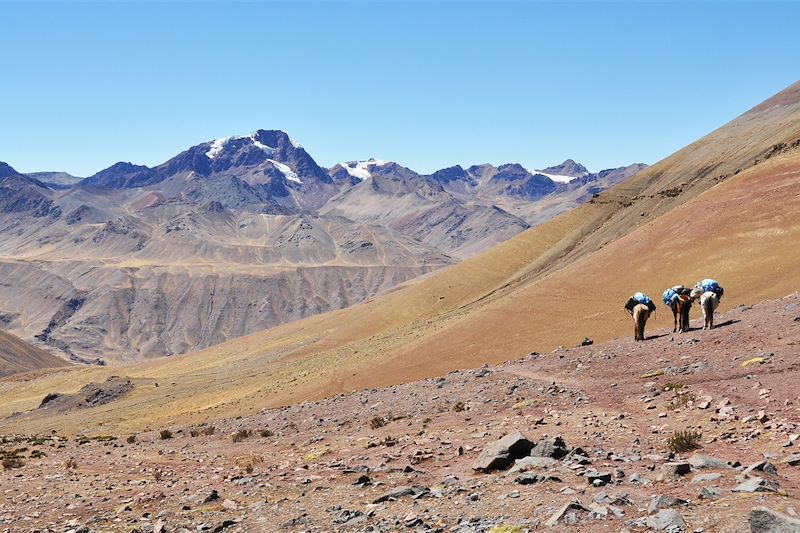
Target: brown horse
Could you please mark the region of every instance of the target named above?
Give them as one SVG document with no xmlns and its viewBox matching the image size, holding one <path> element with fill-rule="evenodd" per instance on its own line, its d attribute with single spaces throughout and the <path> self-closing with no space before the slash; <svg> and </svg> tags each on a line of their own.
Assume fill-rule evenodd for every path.
<svg viewBox="0 0 800 533">
<path fill-rule="evenodd" d="M 645 341 L 645 336 L 644 332 L 646 323 L 650 315 L 650 310 L 647 305 L 641 304 L 637 304 L 633 309 L 631 313 L 634 321 L 634 337 L 636 341 Z"/>
<path fill-rule="evenodd" d="M 688 332 L 690 327 L 689 324 L 689 319 L 690 311 L 694 298 L 686 294 L 676 296 L 669 308 L 672 309 L 674 320 L 674 325 L 673 332 Z"/>
</svg>

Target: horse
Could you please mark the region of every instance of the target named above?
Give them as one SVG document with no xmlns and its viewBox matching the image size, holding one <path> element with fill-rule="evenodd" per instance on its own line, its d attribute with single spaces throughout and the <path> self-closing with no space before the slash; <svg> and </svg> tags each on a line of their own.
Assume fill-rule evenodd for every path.
<svg viewBox="0 0 800 533">
<path fill-rule="evenodd" d="M 633 309 L 631 313 L 634 321 L 634 335 L 635 341 L 645 341 L 645 336 L 644 331 L 646 323 L 650 315 L 650 310 L 646 304 L 637 304 Z"/>
<path fill-rule="evenodd" d="M 693 292 L 681 285 L 679 285 L 671 288 L 673 295 L 671 300 L 667 300 L 667 295 L 670 291 L 665 292 L 665 304 L 672 310 L 674 322 L 673 332 L 685 332 L 689 331 L 689 316 L 691 307 L 694 300 L 697 296 Z"/>
<path fill-rule="evenodd" d="M 694 299 L 691 295 L 683 294 L 677 296 L 673 301 L 672 305 L 670 306 L 673 312 L 674 320 L 674 325 L 673 332 L 683 333 L 684 332 L 688 332 L 690 328 L 690 312 Z"/>
<path fill-rule="evenodd" d="M 704 324 L 703 329 L 713 329 L 714 325 L 714 313 L 719 304 L 719 297 L 714 291 L 705 291 L 700 297 L 700 306 L 703 312 L 704 320 Z"/>
</svg>

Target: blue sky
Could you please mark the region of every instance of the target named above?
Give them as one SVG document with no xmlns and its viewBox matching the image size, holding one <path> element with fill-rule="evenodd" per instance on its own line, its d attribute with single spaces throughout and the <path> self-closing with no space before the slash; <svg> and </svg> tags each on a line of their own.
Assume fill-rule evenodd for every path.
<svg viewBox="0 0 800 533">
<path fill-rule="evenodd" d="M 637 161 L 652 163 L 719 126 L 799 79 L 800 3 L 601 3 L 358 2 L 118 3 L 0 3 L 0 158 L 21 171 L 64 170 L 85 177 L 120 160 L 156 165 L 195 143 L 258 129 L 283 129 L 302 143 L 319 164 L 373 157 L 394 160 L 423 172 L 455 164 L 519 162 L 537 168 L 571 157 L 596 170 Z"/>
</svg>

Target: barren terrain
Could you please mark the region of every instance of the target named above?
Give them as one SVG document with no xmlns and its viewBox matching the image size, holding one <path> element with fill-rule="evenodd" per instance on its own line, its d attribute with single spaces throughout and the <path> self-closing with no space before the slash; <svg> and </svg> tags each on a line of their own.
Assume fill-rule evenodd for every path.
<svg viewBox="0 0 800 533">
<path fill-rule="evenodd" d="M 123 375 L 74 397 L 52 398 L 42 407 L 6 420 L 2 453 L 23 463 L 2 472 L 1 531 L 425 531 L 484 532 L 501 525 L 537 530 L 570 525 L 570 531 L 622 530 L 637 531 L 682 523 L 684 531 L 750 532 L 747 520 L 752 509 L 761 505 L 792 516 L 800 504 L 800 459 L 797 455 L 800 400 L 800 295 L 796 293 L 781 299 L 730 309 L 717 318 L 718 328 L 704 332 L 695 313 L 692 331 L 680 335 L 664 329 L 648 330 L 649 339 L 638 344 L 628 337 L 588 346 L 534 354 L 494 367 L 458 371 L 439 377 L 381 389 L 366 389 L 321 400 L 203 424 L 160 425 L 143 432 L 100 427 L 22 434 L 10 428 L 52 410 L 61 414 L 101 409 L 154 384 L 136 378 L 131 392 Z M 530 453 L 559 456 L 536 460 L 516 473 L 503 469 L 481 474 L 472 469 L 480 454 L 499 438 L 517 429 L 536 444 L 561 436 L 564 452 L 542 445 Z M 702 432 L 697 449 L 671 454 L 667 442 L 676 430 Z M 160 381 L 157 388 L 170 390 L 169 381 Z"/>
</svg>

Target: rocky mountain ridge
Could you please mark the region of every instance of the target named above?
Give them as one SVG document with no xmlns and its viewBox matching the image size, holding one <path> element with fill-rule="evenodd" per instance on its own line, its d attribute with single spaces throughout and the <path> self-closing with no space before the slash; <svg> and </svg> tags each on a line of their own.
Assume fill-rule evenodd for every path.
<svg viewBox="0 0 800 533">
<path fill-rule="evenodd" d="M 487 180 L 510 166 L 482 166 L 483 172 L 458 184 L 416 172 L 396 163 L 373 160 L 322 169 L 299 143 L 282 131 L 260 130 L 249 135 L 224 138 L 195 145 L 154 168 L 121 161 L 76 183 L 68 175 L 53 172 L 22 175 L 5 163 L 0 168 L 0 270 L 6 282 L 0 287 L 0 327 L 77 362 L 115 362 L 184 353 L 302 317 L 358 303 L 408 280 L 450 264 L 527 230 L 538 209 L 535 198 L 547 198 L 563 209 L 589 198 L 582 190 L 611 183 L 599 177 L 575 178 L 576 185 L 551 183 L 542 175 L 534 180 L 547 186 L 537 191 L 527 184 L 528 195 L 511 193 Z M 522 183 L 535 179 L 519 165 L 512 165 Z M 483 186 L 467 188 L 470 179 Z"/>
</svg>

